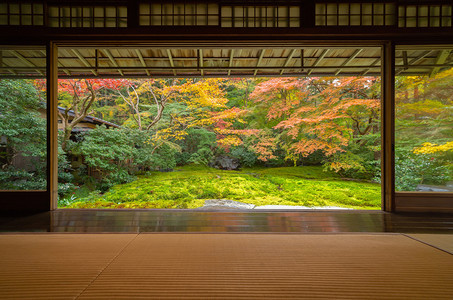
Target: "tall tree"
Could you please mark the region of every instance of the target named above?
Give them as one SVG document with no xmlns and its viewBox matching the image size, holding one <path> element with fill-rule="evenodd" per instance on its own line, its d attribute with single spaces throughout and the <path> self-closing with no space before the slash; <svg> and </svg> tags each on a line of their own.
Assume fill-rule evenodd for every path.
<svg viewBox="0 0 453 300">
<path fill-rule="evenodd" d="M 237 124 L 244 124 L 245 122 L 243 118 L 248 110 L 236 107 L 230 108 L 227 106 L 228 100 L 224 89 L 225 83 L 223 79 L 204 79 L 196 81 L 188 82 L 179 90 L 178 102 L 184 105 L 184 109 L 172 114 L 171 119 L 171 127 L 160 132 L 182 138 L 189 128 L 205 128 L 215 133 L 217 137 L 217 144 L 226 149 L 230 146 L 243 144 L 243 136 L 256 134 L 257 130 L 242 128 L 238 128 Z"/>
<path fill-rule="evenodd" d="M 380 102 L 367 93 L 378 79 L 367 77 L 349 77 L 347 78 L 275 78 L 261 82 L 256 87 L 251 97 L 267 111 L 267 119 L 277 121 L 273 128 L 279 136 L 279 142 L 286 152 L 286 158 L 295 162 L 301 157 L 306 157 L 316 151 L 321 151 L 325 156 L 330 157 L 339 152 L 345 152 L 345 148 L 353 139 L 353 134 L 364 135 L 369 133 L 378 116 Z M 363 123 L 364 113 L 367 117 Z"/>
<path fill-rule="evenodd" d="M 145 80 L 117 80 L 115 86 L 111 86 L 111 89 L 127 104 L 131 111 L 131 115 L 138 129 L 148 131 L 160 121 L 167 105 L 174 97 L 175 93 L 181 88 L 181 80 L 175 79 L 147 79 Z M 156 112 L 154 114 L 150 112 L 150 107 L 154 108 Z"/>
<path fill-rule="evenodd" d="M 65 109 L 62 111 L 58 110 L 58 116 L 63 125 L 63 134 L 62 147 L 63 151 L 67 152 L 68 142 L 70 138 L 72 130 L 91 113 L 94 113 L 92 107 L 95 102 L 102 99 L 101 91 L 117 85 L 117 80 L 113 79 L 67 79 L 58 81 L 59 102 L 59 106 Z M 40 90 L 45 91 L 46 84 L 44 80 L 36 80 L 35 84 Z"/>
</svg>

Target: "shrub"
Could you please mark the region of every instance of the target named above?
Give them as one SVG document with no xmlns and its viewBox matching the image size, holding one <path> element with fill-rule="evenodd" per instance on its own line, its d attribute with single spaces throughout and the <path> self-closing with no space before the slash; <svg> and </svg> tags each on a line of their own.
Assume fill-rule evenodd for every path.
<svg viewBox="0 0 453 300">
<path fill-rule="evenodd" d="M 179 144 L 181 147 L 181 153 L 178 158 L 178 164 L 183 165 L 188 163 L 192 163 L 206 165 L 212 163 L 215 157 L 216 147 L 216 134 L 203 128 L 191 128 L 187 130 L 187 135 L 183 141 L 179 142 Z"/>
<path fill-rule="evenodd" d="M 43 107 L 36 89 L 31 80 L 0 80 L 0 136 L 6 143 L 0 145 L 5 150 L 0 152 L 0 189 L 29 190 L 41 190 L 46 188 L 46 121 L 40 117 L 38 109 Z M 19 154 L 28 161 L 27 166 L 23 169 L 15 166 L 13 162 L 15 156 Z"/>
<path fill-rule="evenodd" d="M 452 179 L 451 175 L 451 171 L 444 161 L 426 154 L 415 154 L 410 151 L 398 151 L 395 156 L 395 180 L 396 190 L 401 191 L 414 191 L 418 184 L 428 184 L 441 185 Z"/>
<path fill-rule="evenodd" d="M 232 149 L 230 155 L 235 158 L 239 160 L 241 166 L 247 167 L 251 167 L 255 165 L 257 160 L 257 156 L 254 152 L 243 146 L 239 146 Z"/>
<path fill-rule="evenodd" d="M 163 171 L 172 170 L 176 165 L 176 157 L 180 150 L 179 146 L 173 143 L 167 141 L 163 141 L 154 151 L 153 153 L 137 150 L 138 156 L 144 157 L 142 156 L 148 154 L 148 158 L 146 160 L 147 164 L 145 164 L 149 169 L 154 170 L 158 170 Z M 136 164 L 140 164 L 140 160 L 137 160 Z"/>
</svg>

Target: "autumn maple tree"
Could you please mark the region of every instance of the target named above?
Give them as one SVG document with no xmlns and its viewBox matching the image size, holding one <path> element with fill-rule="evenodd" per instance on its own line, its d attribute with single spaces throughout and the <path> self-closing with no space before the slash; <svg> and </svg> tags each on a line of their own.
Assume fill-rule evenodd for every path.
<svg viewBox="0 0 453 300">
<path fill-rule="evenodd" d="M 264 81 L 258 84 L 251 96 L 257 104 L 267 111 L 266 118 L 277 123 L 273 127 L 279 139 L 280 146 L 286 151 L 286 159 L 296 162 L 302 157 L 306 157 L 319 150 L 327 157 L 331 157 L 338 153 L 345 152 L 346 148 L 354 137 L 366 135 L 375 127 L 379 114 L 379 99 L 366 94 L 378 79 L 367 77 L 346 77 L 344 78 L 275 78 Z M 269 158 L 272 153 L 269 149 L 273 147 L 270 142 L 273 137 L 267 137 L 268 141 L 255 146 L 256 150 L 260 152 L 262 158 Z M 332 169 L 347 168 L 346 164 L 340 166 L 337 162 L 330 165 Z"/>
<path fill-rule="evenodd" d="M 92 108 L 94 103 L 102 98 L 101 91 L 117 85 L 117 80 L 113 79 L 58 79 L 59 107 L 63 108 L 63 110 L 58 112 L 58 116 L 63 125 L 63 133 L 62 148 L 66 153 L 67 149 L 67 143 L 71 135 L 72 130 L 90 114 L 93 112 Z M 44 80 L 36 80 L 35 85 L 40 91 L 45 91 L 46 84 Z"/>
<path fill-rule="evenodd" d="M 242 117 L 247 113 L 247 110 L 236 107 L 230 108 L 227 105 L 228 101 L 222 86 L 225 80 L 217 79 L 201 79 L 203 80 L 190 81 L 180 84 L 178 88 L 174 88 L 173 101 L 179 105 L 178 109 L 170 112 L 168 126 L 156 132 L 156 137 L 166 140 L 182 140 L 187 134 L 187 130 L 191 128 L 205 128 L 215 133 L 217 137 L 217 144 L 225 148 L 230 146 L 242 144 L 242 137 L 256 133 L 256 130 L 250 129 L 239 129 L 234 126 L 238 123 L 246 123 Z"/>
<path fill-rule="evenodd" d="M 109 88 L 126 103 L 130 110 L 132 119 L 139 130 L 144 130 L 148 131 L 160 121 L 164 113 L 165 108 L 170 101 L 173 100 L 176 92 L 181 89 L 180 80 L 176 79 L 153 79 L 133 80 L 124 79 L 116 81 L 116 85 Z M 150 112 L 150 107 L 154 107 L 156 112 L 154 114 Z"/>
</svg>

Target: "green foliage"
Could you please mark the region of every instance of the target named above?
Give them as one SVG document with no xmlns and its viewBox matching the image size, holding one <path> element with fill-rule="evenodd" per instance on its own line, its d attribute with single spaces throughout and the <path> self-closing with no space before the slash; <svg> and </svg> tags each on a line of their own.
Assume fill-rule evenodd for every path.
<svg viewBox="0 0 453 300">
<path fill-rule="evenodd" d="M 130 141 L 130 137 L 127 131 L 122 129 L 108 129 L 104 126 L 100 126 L 84 134 L 82 141 L 72 150 L 74 154 L 83 156 L 86 164 L 100 174 L 99 188 L 105 191 L 115 184 L 127 182 L 134 178 L 129 175 L 130 163 L 134 155 L 134 143 Z"/>
<path fill-rule="evenodd" d="M 0 171 L 0 189 L 9 190 L 46 190 L 46 180 L 44 176 L 39 175 L 34 172 L 27 172 L 27 171 L 11 167 L 7 169 Z"/>
<path fill-rule="evenodd" d="M 36 90 L 31 81 L 27 80 L 0 80 L 0 136 L 5 143 L 0 145 L 0 189 L 17 190 L 41 190 L 46 188 L 46 123 L 44 119 L 40 117 L 39 108 L 43 108 Z M 24 168 L 18 167 L 13 164 L 14 158 L 20 155 L 27 164 Z"/>
<path fill-rule="evenodd" d="M 414 149 L 426 143 L 441 145 L 452 141 L 453 133 L 453 110 L 452 93 L 453 67 L 431 77 L 425 76 L 396 77 L 396 118 L 395 143 L 396 155 L 395 159 L 396 189 L 400 191 L 414 191 L 418 184 L 425 184 L 442 185 L 453 178 L 453 157 L 436 153 L 424 153 L 417 154 L 413 153 Z"/>
<path fill-rule="evenodd" d="M 75 208 L 89 207 L 112 208 L 193 208 L 202 206 L 205 199 L 229 199 L 259 205 L 291 205 L 314 206 L 333 206 L 350 207 L 366 209 L 378 209 L 380 205 L 380 188 L 378 184 L 340 180 L 337 174 L 323 171 L 321 167 L 260 168 L 245 169 L 241 171 L 225 171 L 199 166 L 186 166 L 176 172 L 161 173 L 156 171 L 147 176 L 141 176 L 138 180 L 125 184 L 113 186 L 106 194 L 91 195 L 85 199 L 79 199 L 68 207 Z"/>
<path fill-rule="evenodd" d="M 188 163 L 192 163 L 204 165 L 207 165 L 213 161 L 214 157 L 214 153 L 216 146 L 216 134 L 204 128 L 190 128 L 187 130 L 187 134 L 184 139 L 178 142 L 181 147 L 182 155 L 178 155 L 178 165 L 183 165 Z"/>
<path fill-rule="evenodd" d="M 116 184 L 128 182 L 134 179 L 134 175 L 140 172 L 152 170 L 166 170 L 173 169 L 176 165 L 176 155 L 179 151 L 179 146 L 167 141 L 153 142 L 148 132 L 132 129 L 108 129 L 104 126 L 100 126 L 85 133 L 82 140 L 71 149 L 73 153 L 84 157 L 86 165 L 99 173 L 99 181 L 97 187 L 102 191 L 106 191 L 112 186 Z"/>
<path fill-rule="evenodd" d="M 414 191 L 418 184 L 427 184 L 440 185 L 444 184 L 448 181 L 453 179 L 452 175 L 452 171 L 449 166 L 444 163 L 443 161 L 426 154 L 417 154 L 407 151 L 397 151 L 395 157 L 395 182 L 396 190 L 401 191 Z"/>
<path fill-rule="evenodd" d="M 151 170 L 156 170 L 165 171 L 172 170 L 176 165 L 176 157 L 180 150 L 179 146 L 173 143 L 166 141 L 162 141 L 159 147 L 156 148 L 154 152 L 147 156 L 147 163 L 148 161 L 147 167 Z M 139 154 L 136 156 L 143 156 L 143 151 L 135 151 Z M 137 165 L 141 165 L 140 164 L 139 160 L 136 161 Z"/>
<path fill-rule="evenodd" d="M 118 129 L 108 129 L 104 126 L 100 126 L 86 133 L 83 141 L 80 145 L 78 151 L 83 155 L 88 166 L 95 168 L 104 174 L 126 169 L 128 165 L 128 160 L 132 160 L 134 146 L 129 139 L 129 137 L 126 130 Z"/>
<path fill-rule="evenodd" d="M 154 142 L 149 132 L 136 130 L 127 130 L 130 142 L 133 146 L 132 153 L 133 151 L 133 158 L 131 162 L 134 170 L 146 171 L 153 170 L 166 170 L 173 169 L 176 165 L 176 155 L 181 151 L 179 145 L 165 140 L 161 140 Z"/>
<path fill-rule="evenodd" d="M 73 184 L 74 178 L 73 174 L 71 172 L 72 170 L 70 164 L 67 159 L 66 155 L 62 150 L 60 145 L 58 152 L 58 193 L 60 198 L 66 195 L 71 192 L 75 189 L 75 185 Z"/>
<path fill-rule="evenodd" d="M 93 107 L 99 115 L 122 124 L 121 133 L 105 130 L 105 135 L 112 133 L 112 137 L 96 137 L 97 131 L 87 133 L 87 137 L 93 135 L 92 140 L 77 142 L 74 152 L 84 144 L 89 144 L 80 153 L 92 167 L 101 172 L 102 181 L 90 188 L 105 191 L 115 184 L 105 195 L 92 195 L 89 202 L 79 201 L 87 195 L 79 196 L 71 202 L 74 207 L 142 207 L 183 208 L 201 206 L 204 199 L 225 198 L 264 204 L 315 205 L 327 205 L 332 202 L 342 205 L 378 207 L 378 185 L 371 185 L 375 190 L 370 191 L 365 182 L 344 182 L 340 178 L 367 180 L 380 180 L 380 81 L 375 78 L 317 78 L 244 79 L 217 80 L 215 84 L 195 85 L 204 81 L 199 79 L 180 81 L 184 88 L 175 88 L 174 97 L 167 103 L 159 121 L 148 132 L 130 129 L 138 127 L 136 117 L 141 116 L 144 127 L 160 113 L 152 98 L 142 97 L 137 107 L 138 113 L 132 117 L 133 109 L 114 93 L 105 94 L 102 100 Z M 414 146 L 427 142 L 442 144 L 450 141 L 453 134 L 453 122 L 451 70 L 432 77 L 397 78 L 396 159 L 397 190 L 414 190 L 418 184 L 442 184 L 451 179 L 451 158 L 412 154 Z M 237 158 L 246 169 L 241 173 L 224 173 L 203 168 L 213 162 L 220 155 Z M 235 130 L 249 131 L 249 135 L 237 135 L 241 138 L 220 148 L 221 140 Z M 152 171 L 170 171 L 175 165 L 184 166 L 182 172 L 160 173 Z M 115 185 L 121 182 L 130 182 L 136 174 L 151 174 L 122 186 Z M 254 99 L 253 92 L 263 87 L 268 87 L 260 93 L 267 97 Z M 159 90 L 169 82 L 159 81 L 152 85 Z M 227 111 L 235 107 L 242 112 L 235 115 Z M 304 166 L 293 168 L 274 168 L 283 166 Z M 257 185 L 259 193 L 252 188 L 253 183 Z M 315 174 L 307 177 L 308 169 Z M 63 182 L 72 182 L 68 176 Z M 355 183 L 364 189 L 355 188 Z M 199 166 L 185 166 L 191 163 Z"/>
<path fill-rule="evenodd" d="M 234 158 L 238 159 L 239 160 L 242 167 L 251 167 L 255 165 L 257 161 L 257 156 L 254 152 L 243 146 L 237 146 L 239 147 L 234 147 L 231 151 L 230 155 Z"/>
<path fill-rule="evenodd" d="M 40 117 L 39 108 L 43 108 L 41 104 L 36 90 L 31 81 L 25 80 L 0 80 L 0 135 L 7 139 L 7 147 L 11 148 L 14 154 L 20 151 L 21 155 L 39 157 L 42 162 L 46 154 L 46 123 L 44 119 Z M 10 162 L 11 157 L 2 157 Z"/>
</svg>

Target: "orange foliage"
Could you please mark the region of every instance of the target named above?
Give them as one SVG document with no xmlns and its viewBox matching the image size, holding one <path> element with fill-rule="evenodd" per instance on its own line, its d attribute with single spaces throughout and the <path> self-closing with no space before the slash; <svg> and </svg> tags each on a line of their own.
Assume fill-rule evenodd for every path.
<svg viewBox="0 0 453 300">
<path fill-rule="evenodd" d="M 369 97 L 366 92 L 377 80 L 376 78 L 364 77 L 348 77 L 344 78 L 279 78 L 271 79 L 258 84 L 251 97 L 257 103 L 265 107 L 268 120 L 275 120 L 280 121 L 273 128 L 288 138 L 283 146 L 287 152 L 287 159 L 297 160 L 298 156 L 305 157 L 319 150 L 327 156 L 331 156 L 336 153 L 344 151 L 344 147 L 350 142 L 353 129 L 350 121 L 359 116 L 357 110 L 364 110 L 367 116 L 371 115 L 376 116 L 380 106 L 380 101 Z M 258 153 L 265 153 L 268 158 L 268 148 L 254 147 Z"/>
</svg>

